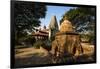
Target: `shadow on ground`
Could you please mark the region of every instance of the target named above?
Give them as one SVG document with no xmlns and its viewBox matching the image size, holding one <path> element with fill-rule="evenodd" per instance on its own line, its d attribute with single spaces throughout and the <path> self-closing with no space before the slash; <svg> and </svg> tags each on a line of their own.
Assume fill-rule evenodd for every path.
<svg viewBox="0 0 100 69">
<path fill-rule="evenodd" d="M 15 58 L 15 63 L 14 67 L 17 68 L 23 67 L 36 66 L 42 65 L 53 64 L 57 64 L 52 62 L 52 57 L 50 53 L 44 49 L 41 48 L 40 50 L 35 50 L 34 48 L 30 48 L 28 49 L 27 49 L 23 51 L 24 50 L 20 50 L 19 49 L 20 53 L 16 53 Z M 93 54 L 84 54 L 80 56 L 76 56 L 72 57 L 74 56 L 67 57 L 69 56 L 61 58 L 61 61 L 57 63 L 60 64 L 60 63 L 63 64 L 61 63 L 67 64 L 82 63 L 87 62 L 91 62 L 95 61 L 94 57 L 95 58 Z M 26 52 L 27 50 L 27 54 Z"/>
</svg>

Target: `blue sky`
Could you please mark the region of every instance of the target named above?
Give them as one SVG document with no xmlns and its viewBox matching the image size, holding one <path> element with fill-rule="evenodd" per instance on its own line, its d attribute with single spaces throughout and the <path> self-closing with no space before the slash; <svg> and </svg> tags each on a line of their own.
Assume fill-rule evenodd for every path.
<svg viewBox="0 0 100 69">
<path fill-rule="evenodd" d="M 45 24 L 47 28 L 51 20 L 51 18 L 54 14 L 56 16 L 58 24 L 59 26 L 59 23 L 64 13 L 74 7 L 69 7 L 65 6 L 67 7 L 61 6 L 47 6 L 46 17 L 41 19 L 40 18 L 41 23 L 41 27 L 43 27 Z"/>
</svg>

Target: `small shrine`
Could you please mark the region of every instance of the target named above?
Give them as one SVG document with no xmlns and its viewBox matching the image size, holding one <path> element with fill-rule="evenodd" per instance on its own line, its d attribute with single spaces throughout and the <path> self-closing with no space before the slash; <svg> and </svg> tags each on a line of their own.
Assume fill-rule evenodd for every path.
<svg viewBox="0 0 100 69">
<path fill-rule="evenodd" d="M 59 32 L 56 33 L 55 38 L 55 39 L 52 43 L 52 53 L 58 55 L 59 56 L 63 55 L 68 54 L 69 57 L 69 54 L 72 55 L 78 55 L 82 54 L 83 50 L 82 49 L 80 37 L 80 35 L 74 31 L 72 24 L 69 20 L 66 19 L 61 23 Z"/>
</svg>

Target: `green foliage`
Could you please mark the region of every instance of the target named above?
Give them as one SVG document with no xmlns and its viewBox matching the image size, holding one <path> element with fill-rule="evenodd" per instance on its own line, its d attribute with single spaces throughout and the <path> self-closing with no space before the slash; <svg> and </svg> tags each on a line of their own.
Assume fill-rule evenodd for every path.
<svg viewBox="0 0 100 69">
<path fill-rule="evenodd" d="M 90 42 L 95 38 L 94 33 L 95 35 L 95 22 L 96 24 L 95 20 L 96 21 L 95 19 L 96 15 L 95 17 L 96 12 L 94 11 L 97 9 L 93 8 L 89 7 L 90 8 L 84 7 L 79 7 L 71 9 L 68 11 L 64 13 L 66 14 L 64 14 L 62 19 L 61 19 L 60 23 L 65 19 L 67 19 L 71 21 L 73 26 L 75 27 L 75 31 L 83 34 L 86 33 L 90 32 L 89 33 L 89 35 L 82 35 L 82 37 L 83 37 L 89 41 Z"/>
<path fill-rule="evenodd" d="M 48 41 L 45 41 L 39 40 L 35 42 L 33 46 L 36 48 L 40 48 L 40 46 L 49 51 L 50 49 L 51 51 L 51 46 L 48 45 Z"/>
<path fill-rule="evenodd" d="M 17 39 L 24 36 L 24 37 L 28 34 L 24 34 L 27 33 L 29 30 L 30 32 L 33 31 L 34 27 L 40 26 L 40 22 L 41 23 L 39 19 L 42 18 L 44 18 L 46 14 L 46 6 L 44 4 L 29 2 L 23 2 L 17 1 L 15 2 L 14 3 L 14 16 L 15 30 L 15 32 L 16 30 L 15 35 Z"/>
<path fill-rule="evenodd" d="M 37 40 L 35 44 L 34 42 L 34 47 L 36 48 L 40 48 L 40 46 L 45 46 L 44 42 L 40 40 L 38 42 Z"/>
<path fill-rule="evenodd" d="M 62 19 L 61 19 L 60 23 L 66 18 L 71 21 L 74 27 L 75 27 L 75 31 L 79 32 L 90 31 L 94 31 L 95 27 L 95 12 L 96 14 L 95 9 L 96 8 L 92 8 L 88 7 L 90 8 L 83 7 L 80 7 L 71 9 L 67 12 L 64 13 L 66 14 L 64 14 Z"/>
<path fill-rule="evenodd" d="M 25 36 L 24 36 L 17 39 L 15 39 L 15 44 L 17 45 L 21 45 L 27 47 L 28 45 L 28 47 L 33 46 L 33 45 L 36 41 L 35 38 L 29 35 Z M 24 44 L 25 45 L 23 45 L 23 44 Z"/>
<path fill-rule="evenodd" d="M 81 37 L 83 40 L 83 42 L 89 42 L 90 36 L 87 34 L 82 34 Z"/>
<path fill-rule="evenodd" d="M 81 34 L 81 38 L 85 41 L 82 42 L 88 42 L 92 44 L 94 44 L 95 39 L 95 35 L 90 33 L 91 34 Z"/>
</svg>

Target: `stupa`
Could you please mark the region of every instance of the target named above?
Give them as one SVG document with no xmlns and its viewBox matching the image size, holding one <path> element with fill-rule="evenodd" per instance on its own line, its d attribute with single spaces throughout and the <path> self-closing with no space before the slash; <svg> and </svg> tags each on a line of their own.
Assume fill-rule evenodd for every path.
<svg viewBox="0 0 100 69">
<path fill-rule="evenodd" d="M 68 54 L 73 55 L 79 55 L 83 53 L 83 52 L 80 40 L 80 35 L 74 31 L 72 24 L 69 20 L 66 19 L 61 23 L 59 32 L 56 33 L 55 39 L 52 43 L 52 52 L 53 52 L 61 56 L 62 55 L 67 54 L 69 56 Z"/>
<path fill-rule="evenodd" d="M 60 28 L 60 32 L 69 32 L 67 31 L 73 32 L 73 30 L 74 32 L 73 27 L 70 21 L 68 20 L 64 20 L 61 24 Z"/>
</svg>

